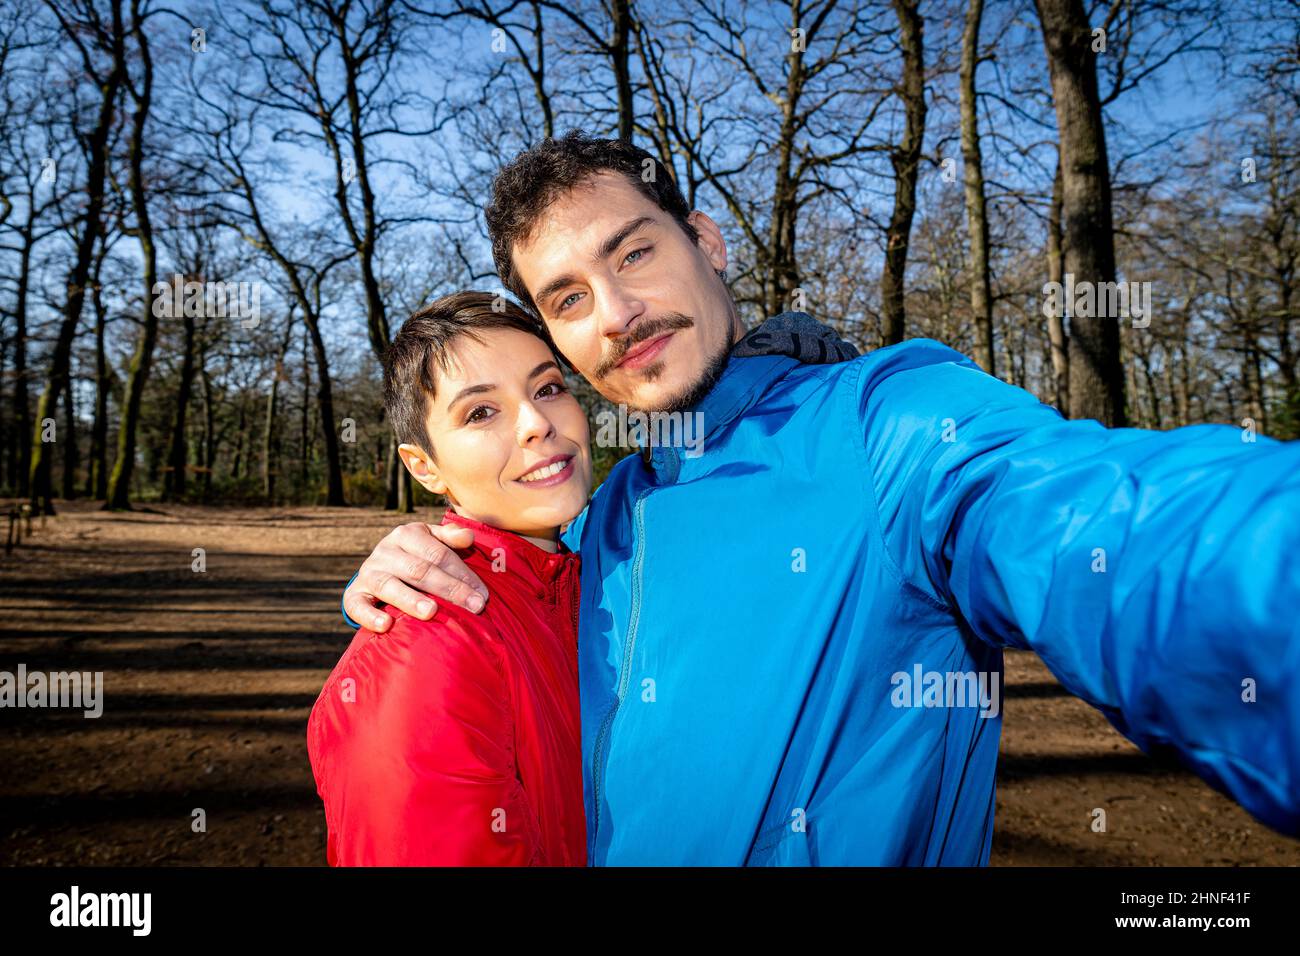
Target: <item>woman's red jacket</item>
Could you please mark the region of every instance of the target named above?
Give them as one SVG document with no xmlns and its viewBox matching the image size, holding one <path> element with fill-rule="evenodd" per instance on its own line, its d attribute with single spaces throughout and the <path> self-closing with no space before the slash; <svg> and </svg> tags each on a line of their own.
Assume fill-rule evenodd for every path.
<svg viewBox="0 0 1300 956">
<path fill-rule="evenodd" d="M 563 549 L 554 555 L 516 535 L 448 512 L 442 521 L 474 530 L 474 546 L 460 555 L 488 588 L 490 599 L 478 615 L 441 602 L 433 620 L 421 621 L 389 608 L 396 621 L 383 635 L 361 628 L 326 682 L 308 719 L 308 750 L 319 794 L 326 807 L 328 863 L 338 865 L 586 865 L 586 838 L 582 787 L 576 639 L 579 596 L 579 557 Z"/>
</svg>

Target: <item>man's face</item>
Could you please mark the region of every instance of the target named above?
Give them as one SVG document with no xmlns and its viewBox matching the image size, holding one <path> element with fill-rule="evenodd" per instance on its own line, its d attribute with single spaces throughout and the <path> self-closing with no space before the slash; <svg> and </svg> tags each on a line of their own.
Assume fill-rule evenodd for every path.
<svg viewBox="0 0 1300 956">
<path fill-rule="evenodd" d="M 697 247 L 669 214 L 659 208 L 619 174 L 603 170 L 548 207 L 533 236 L 513 248 L 514 265 L 538 307 L 557 347 L 608 401 L 647 411 L 679 409 L 698 400 L 720 372 L 731 346 L 743 333 L 731 297 L 716 270 L 726 269 L 726 248 L 716 224 L 699 210 L 688 219 L 701 235 Z"/>
</svg>

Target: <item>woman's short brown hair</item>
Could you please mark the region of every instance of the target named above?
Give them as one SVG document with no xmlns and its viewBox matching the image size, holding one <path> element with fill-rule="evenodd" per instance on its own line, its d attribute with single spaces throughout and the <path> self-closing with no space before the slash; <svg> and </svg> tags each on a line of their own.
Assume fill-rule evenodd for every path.
<svg viewBox="0 0 1300 956">
<path fill-rule="evenodd" d="M 536 336 L 560 359 L 546 329 L 523 309 L 503 295 L 480 291 L 466 290 L 444 296 L 415 312 L 405 321 L 384 354 L 384 404 L 398 442 L 414 444 L 433 456 L 432 441 L 425 428 L 429 405 L 436 393 L 435 367 L 444 372 L 449 370 L 451 344 L 459 337 L 467 336 L 482 343 L 482 332 L 493 329 L 512 329 Z"/>
</svg>

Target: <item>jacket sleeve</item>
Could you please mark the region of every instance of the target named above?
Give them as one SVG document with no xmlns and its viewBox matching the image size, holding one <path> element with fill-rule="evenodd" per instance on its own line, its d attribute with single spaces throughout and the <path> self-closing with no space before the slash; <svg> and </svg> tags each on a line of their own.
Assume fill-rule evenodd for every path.
<svg viewBox="0 0 1300 956">
<path fill-rule="evenodd" d="M 343 602 L 343 598 L 341 595 L 340 602 L 340 609 L 345 623 L 354 630 L 360 629 L 360 624 L 349 617 Z M 345 586 L 343 592 L 344 595 L 359 573 L 358 570 L 349 580 Z"/>
<path fill-rule="evenodd" d="M 939 344 L 918 340 L 861 373 L 857 393 L 869 472 L 885 546 L 902 578 L 948 609 L 985 642 L 1035 651 L 1067 689 L 1101 710 L 1116 727 L 1144 750 L 1172 747 L 1186 764 L 1265 823 L 1294 836 L 1300 832 L 1300 500 L 1300 442 L 1281 443 L 1228 426 L 1192 426 L 1165 432 L 1105 428 L 1095 421 L 1068 421 L 1021 389 L 1002 383 Z"/>
<path fill-rule="evenodd" d="M 449 611 L 426 623 L 400 615 L 387 633 L 378 636 L 362 630 L 357 639 L 365 642 L 336 668 L 311 714 L 308 737 L 311 762 L 326 812 L 329 861 L 335 865 L 526 865 L 533 861 L 539 842 L 536 820 L 514 770 L 512 709 L 496 648 Z"/>
</svg>

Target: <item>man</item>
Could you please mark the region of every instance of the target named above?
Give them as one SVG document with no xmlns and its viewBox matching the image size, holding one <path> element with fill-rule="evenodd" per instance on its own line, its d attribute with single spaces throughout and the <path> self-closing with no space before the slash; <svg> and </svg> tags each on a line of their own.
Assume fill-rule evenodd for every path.
<svg viewBox="0 0 1300 956">
<path fill-rule="evenodd" d="M 498 272 L 507 288 L 542 320 L 560 351 L 608 400 L 641 410 L 686 413 L 703 424 L 702 454 L 663 444 L 619 462 L 565 538 L 583 556 L 579 664 L 588 860 L 593 864 L 986 864 L 992 835 L 1003 647 L 1035 650 L 1060 680 L 1144 749 L 1171 748 L 1194 770 L 1273 828 L 1300 834 L 1300 634 L 1294 609 L 1300 606 L 1300 448 L 1213 425 L 1159 433 L 1072 422 L 938 343 L 919 339 L 844 362 L 809 317 L 790 313 L 746 336 L 725 283 L 726 247 L 716 223 L 686 205 L 664 167 L 630 144 L 571 135 L 532 147 L 499 173 L 487 217 Z M 423 617 L 435 612 L 428 594 L 478 610 L 480 586 L 452 551 L 466 540 L 423 524 L 406 524 L 382 542 L 345 593 L 345 611 L 376 629 L 387 625 L 377 601 Z M 1079 826 L 1086 826 L 1101 794 L 1080 802 Z"/>
</svg>

